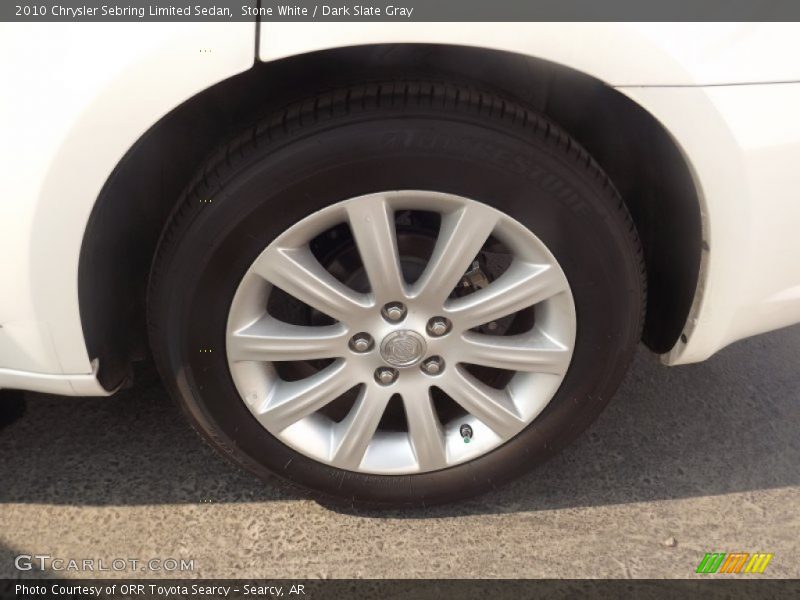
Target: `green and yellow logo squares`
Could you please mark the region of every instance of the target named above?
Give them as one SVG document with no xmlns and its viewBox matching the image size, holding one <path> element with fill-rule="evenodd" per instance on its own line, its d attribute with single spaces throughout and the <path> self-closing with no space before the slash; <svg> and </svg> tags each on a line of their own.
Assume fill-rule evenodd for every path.
<svg viewBox="0 0 800 600">
<path fill-rule="evenodd" d="M 773 553 L 752 553 L 706 553 L 704 557 L 698 566 L 696 572 L 704 574 L 716 574 L 763 573 L 773 557 Z"/>
</svg>

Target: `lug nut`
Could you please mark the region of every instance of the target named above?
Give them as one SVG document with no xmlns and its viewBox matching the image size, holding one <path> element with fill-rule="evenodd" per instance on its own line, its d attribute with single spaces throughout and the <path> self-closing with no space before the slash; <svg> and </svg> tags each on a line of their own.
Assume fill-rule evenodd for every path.
<svg viewBox="0 0 800 600">
<path fill-rule="evenodd" d="M 447 318 L 441 317 L 435 317 L 430 319 L 427 325 L 427 330 L 430 335 L 437 337 L 443 336 L 449 332 L 451 327 L 451 323 Z"/>
<path fill-rule="evenodd" d="M 388 367 L 381 367 L 375 370 L 375 378 L 378 383 L 382 385 L 389 385 L 395 382 L 398 376 L 398 373 L 396 369 Z"/>
<path fill-rule="evenodd" d="M 400 302 L 389 302 L 382 309 L 382 314 L 387 321 L 394 322 L 399 322 L 406 316 L 406 306 Z"/>
<path fill-rule="evenodd" d="M 422 363 L 421 367 L 424 372 L 430 375 L 437 375 L 443 371 L 444 367 L 444 360 L 438 356 L 434 356 L 427 359 Z"/>
<path fill-rule="evenodd" d="M 350 341 L 350 347 L 354 352 L 363 353 L 369 351 L 373 345 L 373 338 L 367 333 L 358 333 L 353 336 Z"/>
</svg>

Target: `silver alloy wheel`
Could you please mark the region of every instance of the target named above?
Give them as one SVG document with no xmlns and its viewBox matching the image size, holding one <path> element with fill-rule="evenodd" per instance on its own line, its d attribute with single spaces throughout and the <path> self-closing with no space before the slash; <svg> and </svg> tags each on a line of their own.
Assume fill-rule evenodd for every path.
<svg viewBox="0 0 800 600">
<path fill-rule="evenodd" d="M 333 467 L 373 474 L 404 474 L 433 471 L 479 457 L 511 439 L 536 418 L 557 391 L 570 364 L 576 333 L 576 314 L 568 281 L 554 256 L 532 232 L 517 221 L 485 204 L 459 196 L 427 191 L 395 191 L 350 198 L 314 213 L 278 236 L 251 265 L 237 289 L 228 316 L 227 355 L 233 380 L 247 407 L 265 429 L 298 452 Z M 437 212 L 442 220 L 432 254 L 418 279 L 410 285 L 404 280 L 398 249 L 395 213 L 402 210 Z M 338 280 L 316 259 L 309 244 L 315 237 L 343 223 L 349 224 L 371 291 L 359 293 Z M 507 269 L 487 286 L 457 298 L 452 295 L 490 235 L 501 242 L 514 257 Z M 334 320 L 334 324 L 318 326 L 288 325 L 265 310 L 274 286 Z M 529 331 L 513 335 L 491 335 L 477 332 L 475 328 L 535 306 L 535 323 Z M 289 382 L 279 376 L 276 362 L 331 359 L 331 363 L 309 377 Z M 401 396 L 408 430 L 384 430 L 378 426 L 391 397 Z M 430 394 L 436 386 L 463 409 L 464 416 L 442 423 Z M 504 389 L 494 388 L 473 375 L 465 365 L 476 365 L 514 372 Z M 337 422 L 319 411 L 356 386 L 358 396 L 344 419 Z M 374 342 L 367 351 L 354 349 L 353 337 L 367 334 Z M 406 310 L 399 322 L 386 317 L 384 308 L 390 304 Z M 439 317 L 449 328 L 429 326 Z"/>
</svg>

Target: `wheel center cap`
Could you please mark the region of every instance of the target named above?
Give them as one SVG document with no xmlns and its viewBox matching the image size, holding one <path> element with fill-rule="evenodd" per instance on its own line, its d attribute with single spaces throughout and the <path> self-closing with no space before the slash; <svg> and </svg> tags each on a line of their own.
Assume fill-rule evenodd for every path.
<svg viewBox="0 0 800 600">
<path fill-rule="evenodd" d="M 381 355 L 386 362 L 391 365 L 397 367 L 405 367 L 412 366 L 420 362 L 425 355 L 426 351 L 426 344 L 424 338 L 419 334 L 412 330 L 398 330 L 390 333 L 383 340 L 380 347 Z"/>
</svg>

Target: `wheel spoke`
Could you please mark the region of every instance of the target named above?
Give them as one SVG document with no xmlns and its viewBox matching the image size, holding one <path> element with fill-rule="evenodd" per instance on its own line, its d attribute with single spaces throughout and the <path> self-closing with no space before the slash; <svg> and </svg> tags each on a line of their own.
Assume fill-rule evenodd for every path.
<svg viewBox="0 0 800 600">
<path fill-rule="evenodd" d="M 327 272 L 313 255 L 308 247 L 300 248 L 270 248 L 257 260 L 253 267 L 260 276 L 290 295 L 336 320 L 343 321 L 356 319 L 362 310 L 372 305 L 369 299 L 344 285 Z"/>
<path fill-rule="evenodd" d="M 557 270 L 549 265 L 538 265 L 522 262 L 515 262 L 496 280 L 487 287 L 476 291 L 460 298 L 449 300 L 445 305 L 445 312 L 453 321 L 457 320 L 462 328 L 469 329 L 503 317 L 534 305 L 547 299 L 564 290 L 566 284 Z"/>
<path fill-rule="evenodd" d="M 345 361 L 341 360 L 311 376 L 298 381 L 280 381 L 276 384 L 263 409 L 258 411 L 258 417 L 265 425 L 274 430 L 281 431 L 296 422 L 319 410 L 356 384 L 346 366 Z"/>
<path fill-rule="evenodd" d="M 562 375 L 566 372 L 570 358 L 569 349 L 536 330 L 534 333 L 511 336 L 493 336 L 468 332 L 464 334 L 459 354 L 461 362 L 507 370 L 549 373 Z"/>
<path fill-rule="evenodd" d="M 440 387 L 456 402 L 469 413 L 481 421 L 501 437 L 506 438 L 514 435 L 521 430 L 525 423 L 518 415 L 511 398 L 505 391 L 494 389 L 481 382 L 470 374 L 462 366 L 456 366 L 448 377 L 443 378 Z"/>
<path fill-rule="evenodd" d="M 465 206 L 454 212 L 442 216 L 439 235 L 431 257 L 423 273 L 414 285 L 411 293 L 413 297 L 436 306 L 441 306 L 463 276 L 494 229 L 498 219 L 496 213 L 481 205 Z"/>
<path fill-rule="evenodd" d="M 358 468 L 375 433 L 391 396 L 389 392 L 370 385 L 364 385 L 360 391 L 357 400 L 345 419 L 335 426 L 333 435 L 334 443 L 334 449 L 332 463 L 340 468 L 351 469 Z"/>
<path fill-rule="evenodd" d="M 381 304 L 406 297 L 405 286 L 399 261 L 394 214 L 383 197 L 373 197 L 349 203 L 347 209 L 350 226 L 376 302 Z"/>
<path fill-rule="evenodd" d="M 232 334 L 228 342 L 228 357 L 234 361 L 293 361 L 343 357 L 346 348 L 347 340 L 347 329 L 341 324 L 318 327 L 297 326 L 285 323 L 266 315 L 254 323 Z"/>
<path fill-rule="evenodd" d="M 415 397 L 403 397 L 410 439 L 420 470 L 432 470 L 446 466 L 446 458 L 444 434 L 433 406 L 429 393 Z"/>
</svg>

